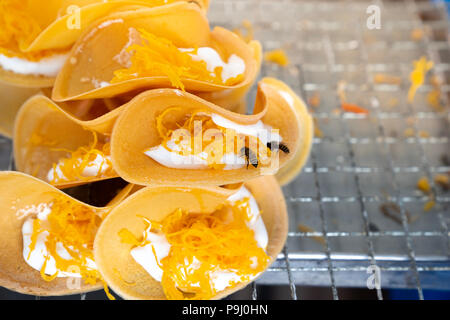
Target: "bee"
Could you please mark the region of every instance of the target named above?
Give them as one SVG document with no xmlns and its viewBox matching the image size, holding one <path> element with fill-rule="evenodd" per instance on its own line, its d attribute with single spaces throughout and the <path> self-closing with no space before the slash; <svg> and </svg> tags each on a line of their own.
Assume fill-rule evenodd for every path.
<svg viewBox="0 0 450 320">
<path fill-rule="evenodd" d="M 246 158 L 247 168 L 248 170 L 250 163 L 254 168 L 258 168 L 259 162 L 257 157 L 255 153 L 247 147 L 243 147 L 240 151 L 241 156 Z"/>
<path fill-rule="evenodd" d="M 275 142 L 269 142 L 267 143 L 267 147 L 272 151 L 280 150 L 285 153 L 288 154 L 290 153 L 290 149 L 284 144 L 277 142 L 273 141 Z"/>
</svg>

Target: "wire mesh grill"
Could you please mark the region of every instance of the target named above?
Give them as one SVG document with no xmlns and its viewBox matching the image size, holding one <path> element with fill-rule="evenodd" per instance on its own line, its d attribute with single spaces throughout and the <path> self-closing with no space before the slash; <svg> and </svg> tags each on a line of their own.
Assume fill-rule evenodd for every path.
<svg viewBox="0 0 450 320">
<path fill-rule="evenodd" d="M 296 292 L 295 285 L 311 285 L 330 286 L 333 299 L 339 299 L 339 287 L 365 287 L 373 265 L 381 270 L 381 287 L 417 288 L 418 298 L 423 298 L 422 288 L 449 289 L 450 254 L 449 221 L 449 194 L 441 191 L 432 181 L 436 174 L 450 172 L 449 164 L 441 161 L 449 156 L 449 119 L 448 102 L 450 74 L 450 46 L 448 40 L 449 28 L 445 4 L 422 1 L 333 1 L 214 1 L 210 17 L 216 24 L 234 28 L 245 19 L 252 22 L 256 39 L 261 40 L 266 50 L 282 48 L 289 54 L 293 64 L 287 68 L 264 64 L 262 76 L 274 76 L 287 82 L 306 100 L 318 94 L 322 100 L 318 108 L 311 108 L 323 136 L 315 138 L 312 156 L 302 175 L 284 190 L 288 201 L 290 216 L 290 232 L 284 255 L 257 283 L 286 283 L 290 285 L 292 298 L 301 298 L 301 292 Z M 432 73 L 442 79 L 442 98 L 447 111 L 435 112 L 427 105 L 426 96 L 433 88 L 426 84 L 418 93 L 413 104 L 407 103 L 408 80 L 414 61 L 422 56 L 426 56 L 436 63 Z M 347 100 L 370 110 L 370 115 L 349 114 L 335 111 L 340 105 L 337 88 L 340 81 L 346 81 Z M 423 213 L 423 207 L 430 199 L 416 189 L 419 177 L 428 177 L 437 204 L 431 212 Z M 381 30 L 368 30 L 366 23 L 368 16 L 366 10 L 371 3 L 381 8 Z M 396 75 L 404 79 L 400 85 L 374 83 L 373 78 L 378 72 Z M 400 212 L 400 221 L 392 221 L 381 213 L 380 206 L 389 202 L 395 203 Z M 414 30 L 423 30 L 423 38 L 412 40 Z M 407 138 L 402 134 L 407 127 L 411 127 L 413 134 Z M 416 221 L 409 221 L 408 215 L 416 213 Z M 389 105 L 394 99 L 399 102 L 395 108 Z M 377 290 L 377 299 L 383 299 L 381 290 Z"/>
<path fill-rule="evenodd" d="M 321 98 L 320 105 L 312 110 L 322 135 L 315 138 L 311 157 L 301 176 L 284 189 L 290 213 L 290 230 L 286 247 L 276 262 L 251 288 L 250 299 L 258 299 L 258 285 L 288 284 L 292 299 L 302 298 L 301 285 L 329 287 L 333 298 L 339 300 L 339 287 L 365 287 L 373 269 L 380 271 L 381 288 L 415 288 L 419 298 L 423 298 L 423 288 L 450 289 L 450 253 L 449 212 L 450 194 L 441 190 L 433 181 L 435 175 L 450 172 L 450 120 L 450 45 L 448 35 L 449 26 L 445 4 L 425 1 L 315 1 L 213 0 L 209 16 L 212 23 L 232 29 L 241 26 L 243 20 L 249 20 L 253 26 L 256 39 L 260 40 L 266 50 L 284 48 L 291 60 L 291 65 L 285 68 L 264 62 L 261 76 L 273 76 L 286 82 L 306 100 L 318 94 Z M 408 79 L 413 61 L 425 55 L 436 63 L 431 73 L 442 79 L 441 96 L 446 111 L 436 112 L 427 105 L 426 96 L 433 88 L 426 84 L 418 91 L 414 104 L 407 103 Z M 371 111 L 369 115 L 336 112 L 340 104 L 336 88 L 341 81 L 345 81 L 348 100 Z M 431 199 L 415 188 L 419 177 L 427 177 L 430 182 L 436 205 L 430 212 L 424 212 L 423 207 Z M 381 30 L 368 30 L 366 9 L 371 3 L 381 7 Z M 11 168 L 11 145 L 9 140 L 0 138 L 0 169 Z M 389 73 L 403 78 L 402 84 L 377 84 L 372 80 L 376 73 Z M 381 213 L 380 206 L 388 202 L 395 203 L 399 210 L 399 221 L 394 221 Z M 413 30 L 423 30 L 421 39 L 411 40 Z M 382 290 L 376 289 L 377 299 L 383 299 Z M 403 136 L 407 128 L 413 131 L 411 135 Z"/>
</svg>

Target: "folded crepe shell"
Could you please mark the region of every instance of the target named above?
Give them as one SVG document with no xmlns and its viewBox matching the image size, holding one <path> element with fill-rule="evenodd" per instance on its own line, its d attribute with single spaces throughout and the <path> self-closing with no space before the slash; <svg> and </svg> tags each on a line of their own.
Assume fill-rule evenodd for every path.
<svg viewBox="0 0 450 320">
<path fill-rule="evenodd" d="M 276 177 L 279 183 L 283 186 L 291 182 L 301 171 L 308 159 L 312 147 L 314 135 L 314 124 L 312 116 L 311 116 L 305 103 L 291 88 L 281 81 L 273 78 L 264 78 L 261 82 L 265 85 L 273 88 L 282 95 L 274 96 L 274 99 L 282 99 L 288 102 L 295 112 L 301 124 L 301 139 L 303 142 L 297 152 L 292 159 L 288 161 L 288 163 L 277 172 Z M 277 103 L 283 103 L 281 100 Z"/>
<path fill-rule="evenodd" d="M 41 31 L 33 41 L 20 50 L 24 52 L 57 51 L 69 50 L 86 29 L 95 21 L 113 12 L 124 10 L 134 10 L 142 7 L 146 8 L 164 5 L 174 2 L 187 1 L 185 0 L 172 0 L 168 1 L 160 0 L 155 1 L 135 0 L 115 0 L 111 1 L 93 0 L 74 1 L 56 0 L 52 0 L 44 6 L 38 1 L 31 1 L 27 3 L 30 15 L 29 19 L 35 21 L 38 25 Z M 19 74 L 0 68 L 0 80 L 17 86 L 35 88 L 45 88 L 53 86 L 56 77 L 28 74 Z M 209 2 L 199 0 L 194 2 L 205 11 Z"/>
<path fill-rule="evenodd" d="M 105 207 L 114 207 L 118 205 L 126 199 L 126 198 L 135 193 L 143 188 L 142 186 L 132 185 L 134 184 L 128 184 L 128 185 L 118 192 L 116 196 L 110 201 L 108 203 Z"/>
<path fill-rule="evenodd" d="M 126 50 L 135 40 L 130 31 L 143 29 L 158 37 L 166 38 L 179 48 L 214 47 L 224 58 L 236 54 L 245 62 L 246 66 L 242 81 L 233 86 L 221 85 L 205 81 L 189 79 L 182 79 L 185 89 L 190 92 L 200 93 L 224 92 L 216 96 L 210 95 L 211 100 L 217 99 L 224 107 L 234 108 L 254 81 L 259 71 L 261 48 L 258 42 L 248 45 L 232 32 L 222 28 L 217 27 L 211 32 L 205 15 L 195 4 L 185 3 L 177 3 L 170 5 L 149 9 L 143 9 L 113 14 L 99 22 L 75 44 L 67 61 L 57 78 L 53 91 L 52 99 L 59 101 L 112 97 L 125 92 L 155 88 L 169 88 L 174 87 L 167 76 L 140 77 L 115 83 L 110 83 L 114 76 L 114 72 L 124 68 L 131 55 Z"/>
<path fill-rule="evenodd" d="M 38 89 L 39 88 L 48 88 L 52 87 L 55 81 L 55 77 L 51 77 L 35 75 L 25 75 L 12 72 L 4 69 L 0 67 L 0 81 L 20 88 Z"/>
<path fill-rule="evenodd" d="M 112 207 L 99 208 L 90 206 L 74 199 L 66 195 L 57 189 L 37 179 L 18 172 L 0 172 L 0 192 L 2 201 L 0 203 L 0 286 L 1 286 L 20 293 L 43 296 L 57 296 L 88 292 L 101 289 L 104 285 L 101 283 L 94 285 L 88 285 L 81 281 L 81 285 L 79 289 L 69 289 L 67 285 L 67 278 L 56 278 L 55 280 L 48 282 L 42 279 L 40 272 L 30 267 L 23 258 L 23 249 L 22 226 L 28 216 L 23 216 L 20 210 L 24 208 L 25 212 L 27 206 L 38 205 L 50 201 L 56 195 L 62 196 L 80 205 L 90 209 L 99 214 L 107 213 Z M 112 200 L 113 205 L 117 205 L 118 201 L 124 199 L 124 194 L 119 194 L 117 200 Z"/>
<path fill-rule="evenodd" d="M 184 2 L 189 0 L 154 0 L 150 1 L 142 0 L 115 0 L 111 1 L 97 0 L 69 1 L 70 3 L 64 0 L 53 0 L 54 4 L 43 6 L 37 2 L 35 4 L 40 6 L 36 13 L 42 16 L 42 9 L 49 9 L 54 12 L 48 13 L 49 17 L 54 17 L 50 24 L 48 24 L 35 40 L 24 50 L 27 52 L 45 50 L 60 48 L 67 48 L 74 44 L 84 31 L 87 28 L 95 21 L 113 12 L 137 8 L 142 6 L 147 7 L 155 7 L 165 5 L 176 2 Z M 195 0 L 194 2 L 204 10 L 208 8 L 209 4 L 209 0 Z M 79 16 L 79 25 L 74 25 L 77 21 L 78 14 Z M 74 5 L 78 7 L 78 12 L 76 7 L 69 8 Z"/>
<path fill-rule="evenodd" d="M 230 196 L 230 191 L 224 192 L 223 188 L 217 187 L 202 187 L 189 189 L 176 187 L 160 186 L 162 187 L 148 187 L 131 196 L 113 210 L 104 221 L 98 231 L 94 245 L 94 256 L 99 270 L 107 283 L 117 294 L 126 299 L 138 299 L 161 300 L 165 297 L 161 284 L 152 278 L 130 255 L 132 245 L 123 243 L 118 235 L 119 231 L 124 228 L 135 234 L 142 234 L 145 228 L 142 217 L 147 218 L 152 221 L 160 221 L 173 212 L 178 209 L 191 212 L 212 212 Z M 245 183 L 245 187 L 252 193 L 257 202 L 268 233 L 269 242 L 266 252 L 270 259 L 269 265 L 274 261 L 282 249 L 286 240 L 288 228 L 288 221 L 285 201 L 281 190 L 276 180 L 272 177 L 262 177 Z M 221 299 L 245 287 L 249 283 L 241 283 L 234 288 L 221 291 L 214 299 Z"/>
<path fill-rule="evenodd" d="M 25 101 L 32 96 L 38 93 L 40 91 L 37 89 L 27 88 L 23 88 L 15 87 L 5 83 L 0 82 L 0 96 L 2 97 L 2 101 L 0 105 L 0 134 L 10 138 L 13 134 L 14 122 L 18 111 Z"/>
<path fill-rule="evenodd" d="M 177 169 L 164 166 L 147 156 L 144 151 L 161 144 L 161 140 L 157 128 L 157 117 L 172 106 L 180 107 L 180 113 L 170 120 L 176 121 L 199 110 L 213 114 L 219 115 L 240 125 L 252 125 L 260 121 L 274 129 L 278 129 L 284 143 L 290 149 L 289 153 L 279 152 L 279 169 L 288 163 L 297 153 L 299 149 L 305 149 L 303 143 L 312 143 L 302 135 L 302 124 L 295 111 L 273 86 L 267 85 L 263 82 L 259 84 L 257 96 L 253 115 L 244 115 L 231 112 L 199 98 L 191 94 L 171 89 L 161 89 L 151 90 L 141 94 L 128 103 L 115 125 L 111 138 L 111 154 L 114 167 L 117 173 L 126 181 L 140 185 L 168 184 L 187 185 L 225 185 L 245 181 L 267 173 L 260 166 L 258 169 L 245 167 L 233 170 L 226 170 L 209 168 L 201 169 Z"/>
<path fill-rule="evenodd" d="M 61 51 L 70 48 L 81 34 L 84 28 L 100 17 L 108 14 L 113 10 L 125 5 L 127 1 L 106 2 L 98 0 L 78 1 L 73 1 L 70 4 L 62 0 L 54 0 L 44 6 L 38 1 L 29 1 L 24 5 L 29 7 L 30 20 L 34 20 L 42 31 L 38 35 L 33 41 L 23 48 L 23 52 L 37 52 L 47 50 L 56 50 Z M 6 70 L 0 67 L 0 80 L 7 83 L 17 86 L 31 88 L 45 88 L 52 87 L 56 77 L 30 74 L 21 74 Z M 76 20 L 79 16 L 79 24 L 70 27 Z M 77 10 L 68 11 L 71 6 L 75 5 Z M 63 12 L 63 16 L 58 16 Z M 10 53 L 14 54 L 14 50 Z"/>
<path fill-rule="evenodd" d="M 14 133 L 14 156 L 17 170 L 34 176 L 47 182 L 47 174 L 60 159 L 67 157 L 67 150 L 74 151 L 81 147 L 90 145 L 94 139 L 93 132 L 100 134 L 108 137 L 117 118 L 123 108 L 120 107 L 100 117 L 90 120 L 81 120 L 69 113 L 70 106 L 60 107 L 45 96 L 40 94 L 29 99 L 21 108 L 16 119 Z M 115 173 L 105 176 L 72 181 L 60 182 L 53 184 L 59 188 L 66 188 L 97 181 L 118 177 Z"/>
</svg>

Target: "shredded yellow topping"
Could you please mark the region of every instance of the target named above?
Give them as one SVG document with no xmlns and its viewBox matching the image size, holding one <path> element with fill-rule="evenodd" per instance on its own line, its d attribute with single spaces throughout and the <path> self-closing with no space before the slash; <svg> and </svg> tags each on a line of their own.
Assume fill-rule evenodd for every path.
<svg viewBox="0 0 450 320">
<path fill-rule="evenodd" d="M 92 131 L 94 139 L 90 146 L 84 146 L 80 147 L 75 151 L 66 150 L 62 149 L 52 148 L 53 151 L 65 151 L 70 153 L 70 157 L 62 159 L 57 163 L 53 163 L 53 180 L 49 183 L 54 184 L 64 181 L 85 181 L 102 176 L 108 176 L 112 175 L 113 168 L 111 161 L 106 157 L 110 155 L 110 143 L 105 143 L 103 144 L 98 141 L 98 136 L 96 132 Z M 92 162 L 99 156 L 103 158 L 97 175 L 93 177 L 86 177 L 83 173 L 86 168 L 92 164 Z M 57 168 L 62 171 L 62 176 L 59 175 Z M 106 171 L 102 169 L 107 167 Z"/>
<path fill-rule="evenodd" d="M 263 249 L 259 247 L 255 239 L 254 231 L 248 227 L 249 215 L 249 198 L 237 202 L 233 205 L 229 204 L 222 207 L 210 214 L 185 212 L 179 209 L 168 216 L 160 223 L 156 222 L 148 222 L 153 232 L 162 232 L 170 243 L 171 249 L 168 256 L 161 260 L 161 266 L 163 270 L 162 287 L 168 299 L 186 299 L 204 300 L 212 298 L 218 294 L 213 284 L 212 273 L 227 271 L 235 273 L 240 280 L 231 284 L 229 288 L 233 288 L 240 283 L 249 281 L 260 273 L 264 271 L 270 259 Z M 138 246 L 145 242 L 145 232 L 143 241 L 132 240 Z M 122 240 L 126 232 L 121 231 Z"/>
<path fill-rule="evenodd" d="M 197 61 L 191 56 L 197 54 L 197 49 L 187 52 L 180 51 L 170 40 L 156 36 L 140 28 L 139 32 L 142 42 L 141 44 L 134 44 L 127 48 L 127 52 L 132 52 L 131 61 L 131 67 L 114 71 L 114 77 L 110 83 L 117 83 L 138 78 L 164 76 L 168 77 L 173 87 L 178 88 L 184 91 L 185 87 L 183 80 L 188 79 L 208 82 L 219 85 L 226 85 L 230 86 L 242 81 L 243 74 L 223 82 L 222 75 L 223 67 L 218 67 L 212 72 L 208 71 L 206 62 L 201 60 Z"/>
<path fill-rule="evenodd" d="M 269 62 L 275 63 L 284 67 L 288 65 L 290 62 L 288 57 L 285 51 L 281 49 L 277 49 L 272 51 L 266 52 L 265 56 L 265 60 Z"/>
<path fill-rule="evenodd" d="M 248 160 L 258 160 L 258 163 L 264 164 L 272 154 L 270 148 L 262 143 L 259 138 L 252 136 L 246 136 L 238 133 L 234 130 L 221 127 L 215 124 L 212 119 L 210 113 L 200 110 L 187 115 L 180 121 L 170 123 L 165 119 L 169 115 L 183 110 L 177 107 L 173 107 L 167 109 L 158 116 L 156 120 L 156 125 L 157 131 L 162 141 L 161 145 L 171 152 L 175 152 L 183 156 L 192 155 L 206 154 L 205 158 L 210 168 L 217 169 L 223 169 L 226 164 L 220 164 L 222 157 L 226 154 L 233 153 L 245 157 L 241 150 L 245 147 L 251 149 L 251 154 Z M 169 141 L 176 144 L 179 150 L 174 150 L 169 145 Z"/>
<path fill-rule="evenodd" d="M 10 49 L 17 50 L 15 49 L 24 50 L 37 37 L 42 30 L 39 24 L 30 12 L 29 5 L 30 0 L 2 0 L 0 3 L 0 46 Z"/>
<path fill-rule="evenodd" d="M 49 232 L 45 244 L 49 253 L 41 270 L 42 278 L 46 281 L 51 281 L 56 278 L 58 272 L 54 275 L 49 276 L 45 274 L 46 265 L 51 256 L 54 258 L 56 263 L 56 267 L 59 272 L 71 272 L 74 266 L 79 268 L 81 276 L 87 284 L 95 284 L 102 279 L 98 271 L 90 267 L 88 261 L 89 259 L 93 261 L 93 245 L 96 233 L 102 221 L 102 217 L 94 211 L 79 204 L 61 195 L 55 195 L 54 199 L 49 205 L 52 211 L 44 222 L 36 218 L 33 222 L 33 232 L 31 236 L 30 253 L 35 250 L 36 242 L 40 233 Z M 59 242 L 70 255 L 72 259 L 68 260 L 63 258 L 58 254 L 57 245 Z"/>
<path fill-rule="evenodd" d="M 428 61 L 426 57 L 421 57 L 420 59 L 414 62 L 414 70 L 410 74 L 410 79 L 411 85 L 408 94 L 408 100 L 411 104 L 414 101 L 415 95 L 418 89 L 424 84 L 427 72 L 432 69 L 434 64 L 432 61 Z"/>
<path fill-rule="evenodd" d="M 2 0 L 0 3 L 0 54 L 10 57 L 16 57 L 25 59 L 31 61 L 38 61 L 45 57 L 60 53 L 66 52 L 68 49 L 47 50 L 36 52 L 23 52 L 37 37 L 43 30 L 31 11 L 30 6 L 31 0 Z"/>
</svg>

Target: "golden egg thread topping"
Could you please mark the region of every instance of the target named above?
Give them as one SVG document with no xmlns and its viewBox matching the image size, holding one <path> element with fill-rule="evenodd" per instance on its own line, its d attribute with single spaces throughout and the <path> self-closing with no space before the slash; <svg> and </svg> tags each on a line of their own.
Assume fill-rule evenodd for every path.
<svg viewBox="0 0 450 320">
<path fill-rule="evenodd" d="M 225 81 L 222 78 L 223 67 L 215 67 L 214 72 L 210 72 L 205 61 L 195 59 L 191 56 L 196 54 L 198 49 L 194 49 L 191 51 L 182 51 L 168 39 L 161 37 L 155 35 L 142 29 L 138 30 L 141 39 L 141 43 L 136 43 L 128 47 L 127 51 L 132 54 L 129 68 L 120 69 L 115 71 L 111 83 L 117 83 L 138 78 L 147 77 L 164 76 L 168 77 L 173 87 L 180 89 L 184 91 L 185 87 L 183 80 L 187 79 L 203 81 L 215 84 L 231 86 L 243 80 L 244 75 L 241 74 L 236 77 L 230 78 Z"/>
<path fill-rule="evenodd" d="M 136 247 L 152 244 L 147 239 L 148 232 L 163 233 L 171 247 L 168 256 L 162 259 L 159 266 L 163 271 L 161 284 L 167 299 L 211 299 L 219 293 L 214 285 L 214 277 L 220 277 L 221 272 L 231 272 L 236 276 L 227 288 L 233 288 L 241 283 L 249 281 L 265 270 L 270 259 L 263 248 L 259 247 L 255 238 L 255 233 L 248 225 L 250 218 L 250 212 L 249 197 L 231 204 L 227 204 L 212 213 L 193 213 L 178 209 L 160 222 L 145 220 L 147 227 L 141 239 L 136 238 L 128 229 L 122 229 L 119 233 L 122 242 L 130 244 Z M 153 253 L 157 262 L 156 252 L 153 246 Z"/>
</svg>

